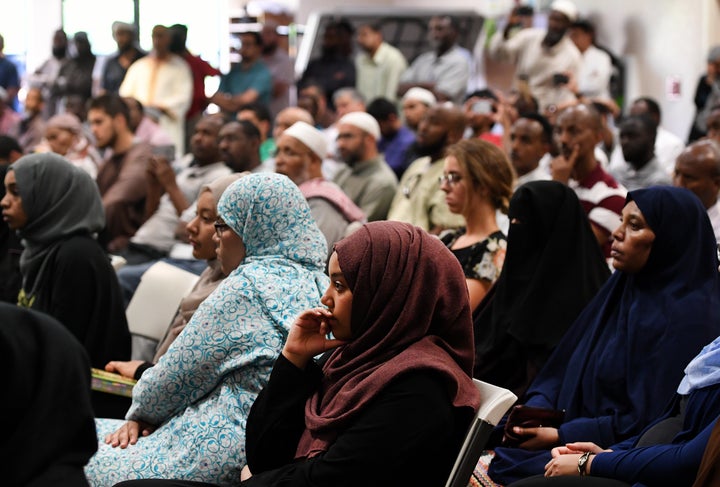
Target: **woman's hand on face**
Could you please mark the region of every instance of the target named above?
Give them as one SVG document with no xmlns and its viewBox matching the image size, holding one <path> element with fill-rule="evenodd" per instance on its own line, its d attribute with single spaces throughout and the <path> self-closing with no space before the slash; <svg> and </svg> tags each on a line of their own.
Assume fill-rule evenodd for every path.
<svg viewBox="0 0 720 487">
<path fill-rule="evenodd" d="M 140 436 L 147 436 L 151 434 L 155 431 L 156 427 L 145 422 L 129 420 L 116 431 L 105 436 L 105 443 L 110 445 L 114 448 L 118 446 L 123 449 L 130 445 L 136 444 Z"/>
<path fill-rule="evenodd" d="M 322 308 L 315 308 L 305 311 L 298 316 L 292 326 L 282 352 L 284 356 L 299 368 L 304 369 L 308 362 L 315 356 L 345 343 L 343 340 L 331 339 L 327 337 L 331 330 L 329 322 L 333 317 L 329 310 Z"/>
<path fill-rule="evenodd" d="M 528 450 L 537 450 L 548 449 L 558 444 L 559 440 L 558 430 L 555 428 L 546 427 L 528 428 L 523 428 L 517 426 L 513 428 L 514 433 L 527 438 L 519 447 Z"/>
</svg>

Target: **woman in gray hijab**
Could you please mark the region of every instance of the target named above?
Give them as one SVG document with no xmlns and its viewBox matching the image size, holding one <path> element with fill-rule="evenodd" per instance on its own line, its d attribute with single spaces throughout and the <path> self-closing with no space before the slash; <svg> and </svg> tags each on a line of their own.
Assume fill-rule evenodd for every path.
<svg viewBox="0 0 720 487">
<path fill-rule="evenodd" d="M 18 297 L 18 305 L 44 312 L 54 317 L 69 329 L 87 350 L 92 366 L 102 368 L 111 359 L 130 358 L 130 338 L 118 281 L 109 259 L 95 237 L 105 224 L 104 212 L 97 185 L 86 172 L 54 153 L 25 155 L 9 167 L 5 178 L 6 194 L 0 202 L 4 221 L 21 237 L 24 249 L 20 259 L 20 268 L 23 278 L 22 288 Z"/>
</svg>

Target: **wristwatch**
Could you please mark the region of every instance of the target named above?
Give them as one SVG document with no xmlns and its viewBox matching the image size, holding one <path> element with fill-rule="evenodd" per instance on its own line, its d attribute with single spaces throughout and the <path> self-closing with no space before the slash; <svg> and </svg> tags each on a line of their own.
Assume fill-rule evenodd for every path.
<svg viewBox="0 0 720 487">
<path fill-rule="evenodd" d="M 578 461 L 578 472 L 580 476 L 585 476 L 586 474 L 586 468 L 587 462 L 591 454 L 591 452 L 586 452 L 581 455 L 581 456 Z"/>
</svg>

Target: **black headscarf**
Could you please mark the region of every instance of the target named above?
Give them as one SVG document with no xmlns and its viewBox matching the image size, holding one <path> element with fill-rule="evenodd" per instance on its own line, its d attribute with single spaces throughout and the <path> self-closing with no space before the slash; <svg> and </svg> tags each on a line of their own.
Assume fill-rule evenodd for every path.
<svg viewBox="0 0 720 487">
<path fill-rule="evenodd" d="M 0 457 L 5 465 L 3 485 L 34 486 L 78 487 L 87 485 L 83 471 L 84 466 L 97 449 L 97 439 L 90 399 L 90 364 L 82 345 L 59 323 L 49 315 L 0 302 L 0 366 L 5 373 L 3 399 L 0 403 L 0 415 L 6 419 L 0 449 Z"/>
<path fill-rule="evenodd" d="M 476 350 L 475 377 L 512 390 L 520 396 L 571 324 L 589 301 L 593 298 L 610 275 L 609 270 L 585 213 L 573 190 L 560 183 L 551 181 L 538 181 L 525 184 L 516 189 L 510 203 L 509 216 L 511 222 L 508 234 L 507 254 L 501 274 L 491 291 L 478 308 L 474 321 Z"/>
</svg>

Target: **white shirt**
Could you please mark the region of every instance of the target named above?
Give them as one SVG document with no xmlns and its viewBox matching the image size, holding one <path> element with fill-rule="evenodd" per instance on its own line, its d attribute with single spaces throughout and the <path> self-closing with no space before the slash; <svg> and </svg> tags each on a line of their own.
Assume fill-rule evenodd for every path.
<svg viewBox="0 0 720 487">
<path fill-rule="evenodd" d="M 582 63 L 578 74 L 577 83 L 579 92 L 586 96 L 591 97 L 610 98 L 609 87 L 610 78 L 612 73 L 612 62 L 610 56 L 604 51 L 592 45 L 582 54 Z"/>
</svg>

